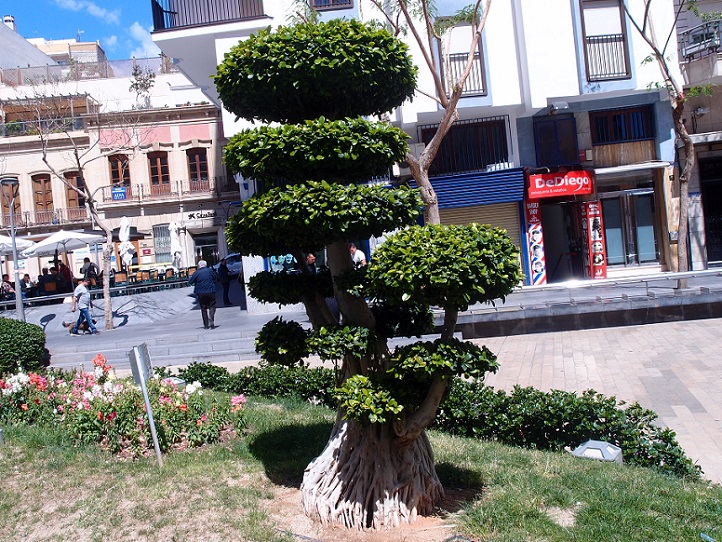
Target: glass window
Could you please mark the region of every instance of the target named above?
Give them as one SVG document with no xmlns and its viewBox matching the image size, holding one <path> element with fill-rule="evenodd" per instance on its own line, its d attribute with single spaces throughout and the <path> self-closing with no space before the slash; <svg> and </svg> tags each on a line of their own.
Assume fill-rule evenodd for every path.
<svg viewBox="0 0 722 542">
<path fill-rule="evenodd" d="M 652 107 L 648 106 L 635 107 L 589 112 L 592 141 L 593 144 L 597 145 L 655 139 L 655 126 Z"/>
<path fill-rule="evenodd" d="M 631 78 L 629 57 L 623 7 L 620 0 L 581 0 L 582 23 L 584 36 L 584 48 L 588 82 L 597 81 Z"/>
<path fill-rule="evenodd" d="M 189 179 L 192 181 L 208 180 L 208 172 L 207 153 L 205 148 L 194 148 L 186 151 L 189 171 Z"/>
<path fill-rule="evenodd" d="M 566 116 L 554 116 L 534 118 L 534 131 L 537 167 L 545 167 L 575 165 L 579 164 L 576 123 L 573 115 Z"/>
</svg>

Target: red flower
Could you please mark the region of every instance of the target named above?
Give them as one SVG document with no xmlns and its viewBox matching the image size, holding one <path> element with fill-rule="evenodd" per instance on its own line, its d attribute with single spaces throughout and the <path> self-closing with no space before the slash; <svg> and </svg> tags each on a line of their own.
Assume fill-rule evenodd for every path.
<svg viewBox="0 0 722 542">
<path fill-rule="evenodd" d="M 182 411 L 187 411 L 187 407 L 188 408 L 186 404 L 181 404 L 178 408 Z"/>
<path fill-rule="evenodd" d="M 22 403 L 24 404 L 21 404 L 21 410 L 26 411 L 28 410 L 28 405 L 26 403 Z"/>
<path fill-rule="evenodd" d="M 104 416 L 102 412 L 99 411 L 98 414 L 98 418 L 101 422 L 102 421 L 104 420 Z"/>
</svg>

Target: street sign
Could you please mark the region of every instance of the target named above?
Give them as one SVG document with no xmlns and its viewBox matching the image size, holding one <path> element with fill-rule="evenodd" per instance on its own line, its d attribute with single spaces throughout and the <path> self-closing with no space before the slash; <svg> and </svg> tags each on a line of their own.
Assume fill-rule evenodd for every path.
<svg viewBox="0 0 722 542">
<path fill-rule="evenodd" d="M 113 187 L 111 191 L 112 200 L 116 201 L 121 200 L 125 200 L 127 199 L 127 195 L 126 188 L 124 187 Z"/>
</svg>

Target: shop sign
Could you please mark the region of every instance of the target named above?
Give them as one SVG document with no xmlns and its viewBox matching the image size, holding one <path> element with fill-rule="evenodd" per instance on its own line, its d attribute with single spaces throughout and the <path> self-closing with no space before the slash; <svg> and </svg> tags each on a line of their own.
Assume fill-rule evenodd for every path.
<svg viewBox="0 0 722 542">
<path fill-rule="evenodd" d="M 127 193 L 125 187 L 113 187 L 111 190 L 111 197 L 113 201 L 121 201 L 127 199 Z"/>
<path fill-rule="evenodd" d="M 197 210 L 199 211 L 188 212 L 186 215 L 186 220 L 189 221 L 207 219 L 215 219 L 216 215 L 216 210 Z"/>
<path fill-rule="evenodd" d="M 533 199 L 564 196 L 570 196 L 593 193 L 593 184 L 589 172 L 582 170 L 577 170 L 564 173 L 549 173 L 533 174 L 529 175 L 529 184 L 528 195 L 529 199 Z"/>
</svg>

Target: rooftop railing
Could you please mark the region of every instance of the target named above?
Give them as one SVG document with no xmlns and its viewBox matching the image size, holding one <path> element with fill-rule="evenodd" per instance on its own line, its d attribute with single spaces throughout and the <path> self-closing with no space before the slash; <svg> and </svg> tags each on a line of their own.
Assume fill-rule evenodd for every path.
<svg viewBox="0 0 722 542">
<path fill-rule="evenodd" d="M 239 188 L 233 177 L 220 176 L 194 179 L 172 180 L 166 183 L 149 184 L 139 183 L 124 187 L 117 187 L 107 186 L 102 188 L 102 202 L 135 202 L 153 200 L 161 200 L 172 198 L 186 197 L 191 198 L 197 195 L 204 194 L 209 195 L 230 192 L 238 192 Z"/>
<path fill-rule="evenodd" d="M 263 17 L 264 13 L 262 0 L 151 0 L 153 21 L 155 31 L 167 30 L 255 19 Z"/>
<path fill-rule="evenodd" d="M 720 47 L 720 31 L 722 27 L 722 20 L 718 19 L 704 23 L 682 33 L 680 37 L 680 57 L 688 61 L 692 60 L 697 55 L 701 58 L 718 52 Z"/>
</svg>

